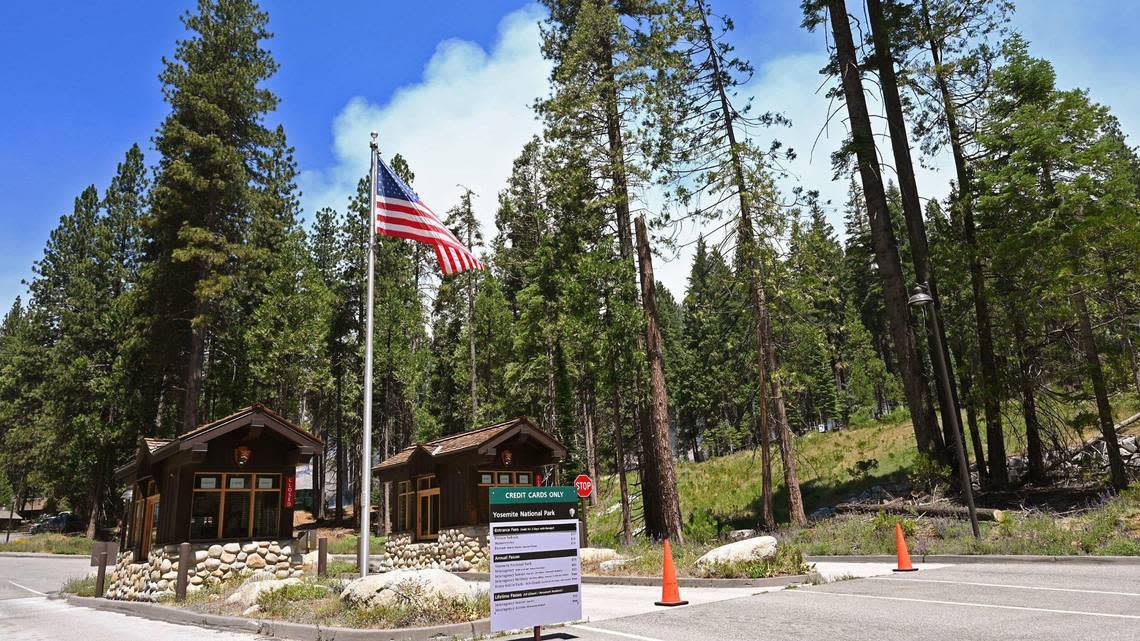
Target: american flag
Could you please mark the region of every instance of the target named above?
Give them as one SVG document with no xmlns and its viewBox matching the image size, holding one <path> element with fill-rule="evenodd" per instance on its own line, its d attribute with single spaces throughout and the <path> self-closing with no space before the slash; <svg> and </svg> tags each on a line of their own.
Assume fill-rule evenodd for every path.
<svg viewBox="0 0 1140 641">
<path fill-rule="evenodd" d="M 446 276 L 473 269 L 480 270 L 485 266 L 470 250 L 466 248 L 409 186 L 396 175 L 382 160 L 378 159 L 375 197 L 376 233 L 384 235 L 408 239 L 433 245 L 442 272 Z"/>
</svg>

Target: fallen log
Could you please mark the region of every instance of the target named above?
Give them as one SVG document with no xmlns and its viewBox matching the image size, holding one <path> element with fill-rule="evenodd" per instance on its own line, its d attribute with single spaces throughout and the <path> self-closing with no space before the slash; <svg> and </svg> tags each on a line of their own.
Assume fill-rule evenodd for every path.
<svg viewBox="0 0 1140 641">
<path fill-rule="evenodd" d="M 1119 423 L 1114 426 L 1115 431 L 1120 432 L 1132 424 L 1140 420 L 1140 412 L 1129 417 L 1124 419 Z"/>
<path fill-rule="evenodd" d="M 880 512 L 900 515 L 942 517 L 965 519 L 969 518 L 968 508 L 961 506 L 934 504 L 924 505 L 896 502 L 882 504 L 860 503 L 846 503 L 835 506 L 838 513 L 865 513 L 876 514 Z M 1002 510 L 986 508 L 976 508 L 978 521 L 1001 522 L 1006 516 Z"/>
</svg>

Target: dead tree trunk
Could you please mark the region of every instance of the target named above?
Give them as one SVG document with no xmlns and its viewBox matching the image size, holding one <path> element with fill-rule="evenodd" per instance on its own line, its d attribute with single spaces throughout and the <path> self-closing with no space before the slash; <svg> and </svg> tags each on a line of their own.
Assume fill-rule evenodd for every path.
<svg viewBox="0 0 1140 641">
<path fill-rule="evenodd" d="M 762 454 L 762 516 L 765 528 L 771 530 L 775 528 L 771 466 L 771 429 L 769 425 L 768 394 L 771 387 L 776 409 L 782 452 L 786 427 L 786 413 L 779 381 L 769 383 L 770 368 L 776 359 L 770 342 L 767 300 L 753 224 L 751 193 L 745 179 L 743 159 L 735 134 L 735 113 L 731 106 L 724 83 L 718 50 L 706 17 L 707 13 L 703 0 L 698 0 L 702 26 L 702 35 L 710 53 L 714 68 L 710 78 L 716 90 L 732 168 L 734 185 L 737 191 L 740 209 L 740 239 L 749 273 L 747 277 L 755 327 L 756 349 L 758 412 Z M 789 488 L 790 512 L 794 520 L 803 513 L 802 499 L 798 500 L 799 510 L 795 510 L 796 501 L 792 500 L 793 495 L 799 499 L 800 494 L 793 457 L 789 476 L 789 468 L 785 464 L 785 481 Z"/>
<path fill-rule="evenodd" d="M 643 492 L 647 482 L 657 484 L 660 501 L 658 505 L 659 517 L 664 529 L 657 532 L 650 531 L 650 536 L 670 538 L 678 544 L 683 543 L 682 522 L 672 451 L 670 447 L 668 405 L 662 341 L 659 326 L 651 252 L 643 216 L 636 219 L 638 259 L 643 304 L 646 316 L 646 351 L 650 375 L 649 380 L 650 410 L 648 419 L 651 425 L 651 450 L 648 454 L 656 469 L 656 479 L 642 479 Z"/>
</svg>

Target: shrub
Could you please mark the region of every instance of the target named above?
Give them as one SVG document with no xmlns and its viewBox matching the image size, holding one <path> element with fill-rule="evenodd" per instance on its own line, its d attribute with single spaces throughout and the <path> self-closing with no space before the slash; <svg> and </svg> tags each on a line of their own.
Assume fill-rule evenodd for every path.
<svg viewBox="0 0 1140 641">
<path fill-rule="evenodd" d="M 705 542 L 714 540 L 720 535 L 720 522 L 711 514 L 706 510 L 702 509 L 698 509 L 690 513 L 688 521 L 683 527 L 683 533 L 686 540 L 697 542 Z"/>
<path fill-rule="evenodd" d="M 909 538 L 915 534 L 917 527 L 914 520 L 909 518 L 897 515 L 893 515 L 880 511 L 874 517 L 872 521 L 873 528 L 877 533 L 893 535 L 895 530 L 896 524 L 900 526 L 905 536 Z"/>
<path fill-rule="evenodd" d="M 948 487 L 951 476 L 950 468 L 927 454 L 919 453 L 916 457 L 913 465 L 908 474 L 908 479 L 913 488 L 923 492 L 933 493 L 936 489 Z"/>
<path fill-rule="evenodd" d="M 812 568 L 804 560 L 802 552 L 796 546 L 779 545 L 773 558 L 765 560 L 716 564 L 703 573 L 710 578 L 764 578 L 808 574 Z"/>
<path fill-rule="evenodd" d="M 309 601 L 317 599 L 323 599 L 328 597 L 333 593 L 327 587 L 310 583 L 303 583 L 299 584 L 288 585 L 278 589 L 261 593 L 258 598 L 257 604 L 262 612 L 268 614 L 280 614 L 286 612 L 290 607 L 291 603 L 301 601 Z"/>
<path fill-rule="evenodd" d="M 80 555 L 90 555 L 92 547 L 92 541 L 82 536 L 68 536 L 60 534 L 51 533 L 47 534 L 38 534 L 0 544 L 0 552 L 29 552 Z"/>
<path fill-rule="evenodd" d="M 419 627 L 471 621 L 487 617 L 490 611 L 488 594 L 484 593 L 474 596 L 450 597 L 424 596 L 422 589 L 412 591 L 416 595 L 409 594 L 394 604 L 372 608 L 354 608 L 346 612 L 346 620 L 354 627 L 373 627 L 388 628 Z"/>
<path fill-rule="evenodd" d="M 93 575 L 88 577 L 76 578 L 70 580 L 62 586 L 61 592 L 73 594 L 83 597 L 95 597 L 96 579 Z"/>
<path fill-rule="evenodd" d="M 870 478 L 871 472 L 878 467 L 879 462 L 876 458 L 860 459 L 847 469 L 847 473 L 856 481 L 865 481 Z"/>
</svg>

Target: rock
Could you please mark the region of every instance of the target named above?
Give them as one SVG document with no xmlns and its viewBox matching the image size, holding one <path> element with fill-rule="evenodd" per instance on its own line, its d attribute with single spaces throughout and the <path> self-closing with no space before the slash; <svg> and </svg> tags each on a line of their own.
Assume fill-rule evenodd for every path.
<svg viewBox="0 0 1140 641">
<path fill-rule="evenodd" d="M 231 554 L 235 554 L 241 551 L 241 544 L 234 542 L 228 543 L 223 546 L 223 551 Z"/>
<path fill-rule="evenodd" d="M 809 520 L 815 521 L 833 517 L 836 513 L 836 510 L 830 507 L 820 507 L 812 512 L 809 516 Z"/>
<path fill-rule="evenodd" d="M 770 536 L 761 536 L 732 543 L 715 548 L 702 556 L 697 560 L 696 565 L 701 568 L 709 568 L 721 564 L 742 562 L 757 561 L 773 558 L 776 553 L 777 542 L 775 538 Z"/>
<path fill-rule="evenodd" d="M 741 529 L 739 530 L 732 530 L 727 537 L 729 541 L 738 541 L 754 537 L 757 535 L 756 531 L 752 529 Z"/>
<path fill-rule="evenodd" d="M 265 580 L 248 580 L 244 583 L 230 596 L 225 601 L 230 604 L 241 604 L 247 608 L 255 604 L 261 594 L 269 592 L 300 583 L 299 579 L 288 578 L 279 580 L 275 579 Z"/>
<path fill-rule="evenodd" d="M 606 561 L 620 558 L 615 549 L 605 548 L 581 548 L 579 553 L 582 564 L 597 564 Z"/>
<path fill-rule="evenodd" d="M 265 568 L 267 560 L 257 553 L 252 553 L 245 559 L 246 567 L 253 569 Z"/>
<path fill-rule="evenodd" d="M 404 601 L 417 602 L 426 597 L 456 598 L 471 595 L 471 589 L 465 580 L 446 571 L 437 569 L 402 569 L 383 574 L 372 575 L 354 580 L 345 585 L 340 598 L 350 606 L 369 608 L 400 603 Z"/>
<path fill-rule="evenodd" d="M 161 562 L 159 566 L 159 570 L 164 573 L 167 572 L 171 569 L 172 565 L 170 560 L 164 558 Z"/>
<path fill-rule="evenodd" d="M 271 564 L 276 564 L 279 559 L 278 555 L 271 551 L 264 557 L 266 563 Z"/>
<path fill-rule="evenodd" d="M 236 554 L 228 552 L 224 552 L 220 558 L 221 563 L 228 565 L 235 563 L 237 559 Z"/>
<path fill-rule="evenodd" d="M 209 555 L 207 550 L 198 550 L 194 552 L 194 560 L 196 563 L 200 563 L 206 560 Z"/>
<path fill-rule="evenodd" d="M 241 552 L 248 554 L 256 552 L 258 548 L 258 544 L 252 542 L 241 546 Z"/>
<path fill-rule="evenodd" d="M 222 561 L 218 558 L 211 558 L 206 560 L 205 565 L 205 569 L 215 571 L 222 565 Z"/>
<path fill-rule="evenodd" d="M 599 566 L 599 569 L 604 572 L 610 572 L 615 571 L 628 564 L 634 559 L 618 558 L 620 559 L 613 559 L 602 562 Z"/>
<path fill-rule="evenodd" d="M 247 617 L 251 617 L 256 615 L 260 613 L 260 607 L 257 603 L 244 610 L 240 615 Z"/>
<path fill-rule="evenodd" d="M 214 558 L 220 557 L 223 552 L 223 546 L 216 544 L 210 546 L 208 550 L 209 557 Z"/>
</svg>

